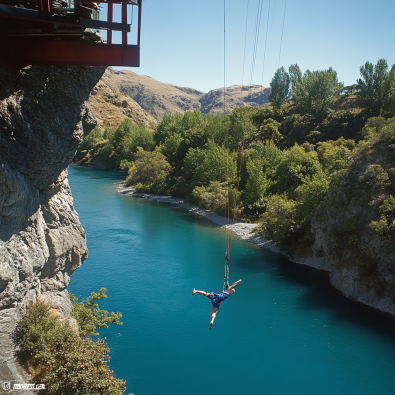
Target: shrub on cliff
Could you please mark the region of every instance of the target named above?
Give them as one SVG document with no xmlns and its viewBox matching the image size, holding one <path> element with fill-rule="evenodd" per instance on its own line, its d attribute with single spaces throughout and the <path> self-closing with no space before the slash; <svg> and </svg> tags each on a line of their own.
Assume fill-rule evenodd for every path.
<svg viewBox="0 0 395 395">
<path fill-rule="evenodd" d="M 296 224 L 296 216 L 295 201 L 288 199 L 286 195 L 281 196 L 277 195 L 273 195 L 268 199 L 267 210 L 262 216 L 262 224 L 259 231 L 264 237 L 279 243 L 279 246 L 286 249 L 288 242 L 292 236 L 293 230 Z"/>
<path fill-rule="evenodd" d="M 78 302 L 78 298 L 73 294 L 69 293 L 71 299 L 74 307 L 72 315 L 77 321 L 79 326 L 80 334 L 82 337 L 86 337 L 90 335 L 96 336 L 100 335 L 96 331 L 97 328 L 107 328 L 109 323 L 120 325 L 124 325 L 118 320 L 122 317 L 121 313 L 108 312 L 108 311 L 100 309 L 97 300 L 108 298 L 107 297 L 105 288 L 101 288 L 98 293 L 92 292 L 90 296 L 81 302 Z"/>
<path fill-rule="evenodd" d="M 86 338 L 82 338 L 70 328 L 67 321 L 63 322 L 51 314 L 50 307 L 44 302 L 39 299 L 36 303 L 30 302 L 27 311 L 20 324 L 20 335 L 21 355 L 29 359 L 27 364 L 34 367 L 35 378 L 44 384 L 49 395 L 66 394 L 106 394 L 110 395 L 122 394 L 125 389 L 125 381 L 115 378 L 107 363 L 109 359 L 109 348 L 101 338 L 96 341 Z"/>
<path fill-rule="evenodd" d="M 89 152 L 93 150 L 94 150 L 103 139 L 103 137 L 98 127 L 95 127 L 85 138 L 78 149 L 74 159 L 78 162 L 79 162 L 85 158 L 86 157 L 90 158 L 88 157 L 92 156 L 93 152 Z"/>
<path fill-rule="evenodd" d="M 395 193 L 395 118 L 386 120 L 380 117 L 369 119 L 363 130 L 364 140 L 361 140 L 351 154 L 350 166 L 332 175 L 331 187 L 328 197 L 318 210 L 315 220 L 315 227 L 320 226 L 324 231 L 328 240 L 327 244 L 329 253 L 336 259 L 338 267 L 351 266 L 358 267 L 368 288 L 371 287 L 381 295 L 379 288 L 384 289 L 387 295 L 393 294 L 395 287 L 395 282 L 385 273 L 393 271 L 395 252 L 393 241 L 395 233 L 394 221 L 395 217 L 395 201 L 393 197 Z"/>
</svg>

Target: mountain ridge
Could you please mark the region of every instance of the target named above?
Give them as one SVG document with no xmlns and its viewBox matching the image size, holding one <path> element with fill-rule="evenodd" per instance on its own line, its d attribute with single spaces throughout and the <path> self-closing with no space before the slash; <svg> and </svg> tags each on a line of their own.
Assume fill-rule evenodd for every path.
<svg viewBox="0 0 395 395">
<path fill-rule="evenodd" d="M 269 103 L 268 96 L 270 92 L 270 88 L 266 88 L 259 85 L 245 85 L 247 86 L 236 85 L 226 88 L 224 97 L 224 88 L 220 88 L 212 90 L 206 93 L 189 87 L 182 87 L 171 84 L 161 82 L 151 77 L 138 74 L 128 70 L 116 70 L 111 67 L 108 67 L 103 78 L 112 82 L 118 89 L 121 94 L 125 94 L 137 102 L 142 108 L 159 121 L 162 120 L 165 114 L 183 113 L 186 111 L 200 110 L 203 114 L 219 115 L 224 113 L 224 107 L 226 107 L 226 113 L 231 113 L 233 109 L 241 105 L 250 106 L 264 106 Z"/>
</svg>

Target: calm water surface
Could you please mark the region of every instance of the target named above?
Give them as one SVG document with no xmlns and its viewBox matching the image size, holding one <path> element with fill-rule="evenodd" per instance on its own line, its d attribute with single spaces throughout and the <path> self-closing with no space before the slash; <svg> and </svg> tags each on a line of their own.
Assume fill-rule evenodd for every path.
<svg viewBox="0 0 395 395">
<path fill-rule="evenodd" d="M 72 275 L 69 290 L 81 298 L 105 286 L 109 298 L 101 302 L 102 309 L 122 312 L 123 326 L 112 326 L 101 331 L 111 349 L 110 365 L 116 376 L 127 380 L 127 393 L 132 392 L 136 395 L 218 395 L 256 395 L 343 395 L 395 395 L 395 320 L 348 300 L 330 286 L 326 275 L 309 268 L 295 265 L 283 257 L 236 239 L 233 243 L 230 264 L 230 281 L 243 280 L 234 294 L 222 304 L 212 331 L 208 330 L 211 308 L 210 301 L 200 295 L 190 296 L 193 288 L 216 292 L 222 288 L 225 235 L 223 231 L 209 222 L 176 207 L 121 195 L 115 192 L 114 182 L 123 179 L 121 174 L 75 167 L 70 167 L 70 182 L 77 210 L 88 239 L 89 259 Z"/>
</svg>

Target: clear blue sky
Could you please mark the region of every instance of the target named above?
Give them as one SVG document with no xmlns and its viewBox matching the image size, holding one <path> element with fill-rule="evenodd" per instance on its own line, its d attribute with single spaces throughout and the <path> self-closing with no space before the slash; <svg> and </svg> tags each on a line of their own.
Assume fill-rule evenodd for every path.
<svg viewBox="0 0 395 395">
<path fill-rule="evenodd" d="M 359 67 L 368 61 L 374 64 L 381 58 L 386 59 L 390 66 L 395 63 L 395 22 L 395 0 L 287 0 L 280 66 L 287 68 L 296 62 L 304 73 L 305 69 L 324 70 L 330 67 L 337 71 L 339 80 L 347 85 L 354 84 L 359 77 Z M 166 83 L 193 88 L 206 92 L 224 86 L 224 0 L 143 0 L 141 40 L 141 66 L 130 70 Z M 271 0 L 269 13 L 269 0 L 226 0 L 226 86 L 254 83 L 268 87 L 279 64 L 279 58 L 285 0 Z M 259 35 L 255 36 L 258 6 L 261 2 L 262 6 Z M 252 67 L 254 40 L 258 36 L 258 41 L 254 68 Z"/>
</svg>

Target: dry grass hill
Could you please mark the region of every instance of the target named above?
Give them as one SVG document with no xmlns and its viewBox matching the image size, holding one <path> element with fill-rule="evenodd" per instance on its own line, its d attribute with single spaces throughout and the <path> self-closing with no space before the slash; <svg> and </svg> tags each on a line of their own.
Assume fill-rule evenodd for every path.
<svg viewBox="0 0 395 395">
<path fill-rule="evenodd" d="M 224 93 L 223 88 L 213 90 L 208 93 L 201 92 L 192 88 L 180 87 L 173 85 L 160 82 L 150 77 L 137 74 L 133 72 L 125 70 L 117 71 L 109 66 L 101 80 L 114 92 L 119 92 L 122 97 L 126 95 L 140 105 L 142 109 L 148 112 L 159 121 L 168 113 L 174 114 L 178 112 L 193 111 L 196 109 L 200 110 L 203 114 L 222 114 L 224 110 Z M 226 112 L 230 113 L 233 109 L 241 104 L 249 106 L 263 106 L 268 103 L 268 96 L 270 89 L 256 85 L 244 86 L 231 86 L 226 89 Z"/>
<path fill-rule="evenodd" d="M 98 126 L 102 129 L 102 127 L 104 120 L 108 121 L 110 125 L 116 128 L 127 117 L 135 124 L 139 126 L 143 125 L 148 129 L 152 130 L 157 123 L 157 120 L 151 115 L 141 108 L 141 106 L 134 100 L 125 94 L 120 92 L 118 85 L 111 79 L 111 75 L 106 70 L 106 72 L 101 79 L 96 85 L 90 95 L 89 102 L 98 120 Z"/>
</svg>

